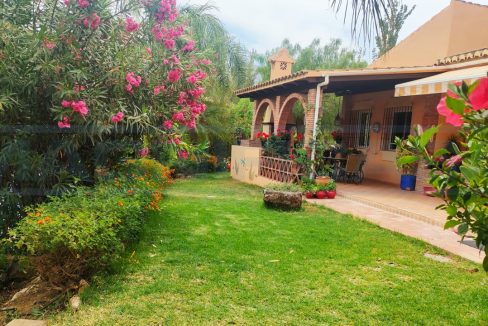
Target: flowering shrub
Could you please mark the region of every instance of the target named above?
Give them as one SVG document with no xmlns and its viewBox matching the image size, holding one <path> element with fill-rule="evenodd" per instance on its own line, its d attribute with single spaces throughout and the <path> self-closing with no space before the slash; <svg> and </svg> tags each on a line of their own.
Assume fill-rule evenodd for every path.
<svg viewBox="0 0 488 326">
<path fill-rule="evenodd" d="M 80 187 L 72 194 L 53 198 L 48 202 L 27 209 L 27 216 L 13 229 L 9 233 L 9 237 L 6 242 L 29 257 L 34 267 L 43 279 L 60 286 L 75 282 L 106 265 L 123 251 L 125 244 L 137 240 L 143 226 L 148 211 L 158 210 L 163 188 L 170 180 L 171 171 L 154 160 L 146 159 L 128 161 L 94 188 Z"/>
<path fill-rule="evenodd" d="M 433 127 L 407 144 L 415 150 L 423 154 L 424 158 L 432 168 L 430 183 L 437 189 L 438 193 L 445 201 L 445 205 L 440 207 L 448 213 L 448 220 L 444 228 L 457 227 L 460 234 L 464 235 L 471 230 L 476 236 L 476 242 L 477 246 L 484 249 L 487 255 L 482 266 L 488 271 L 488 135 L 488 77 L 471 85 L 464 83 L 451 86 L 447 96 L 442 99 L 437 108 L 439 113 L 446 117 L 446 122 L 459 127 L 464 143 L 460 149 L 456 144 L 452 143 L 456 155 L 444 161 L 441 157 L 449 152 L 445 149 L 441 149 L 432 155 L 425 148 L 438 129 Z M 418 156 L 407 156 L 403 158 L 403 163 L 417 162 Z"/>
<path fill-rule="evenodd" d="M 0 119 L 3 125 L 0 135 L 0 218 L 4 231 L 18 219 L 23 206 L 41 201 L 50 195 L 58 195 L 72 188 L 74 183 L 93 184 L 95 168 L 110 167 L 140 151 L 142 135 L 161 141 L 168 141 L 176 148 L 184 130 L 195 128 L 199 116 L 207 109 L 202 100 L 205 92 L 204 83 L 210 63 L 195 47 L 195 43 L 186 32 L 186 23 L 179 17 L 175 0 L 130 0 L 116 3 L 99 0 L 47 0 L 42 2 L 28 1 L 4 1 L 0 7 L 0 75 L 4 77 L 0 79 Z M 179 151 L 182 157 L 187 156 L 189 148 Z"/>
</svg>

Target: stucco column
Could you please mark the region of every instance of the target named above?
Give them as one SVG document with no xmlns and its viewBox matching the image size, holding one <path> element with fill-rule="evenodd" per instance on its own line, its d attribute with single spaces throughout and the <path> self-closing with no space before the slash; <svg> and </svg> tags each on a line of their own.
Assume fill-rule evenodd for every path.
<svg viewBox="0 0 488 326">
<path fill-rule="evenodd" d="M 307 106 L 309 106 L 305 108 L 305 125 L 304 144 L 307 148 L 311 144 L 313 135 L 314 122 L 315 110 L 315 106 L 316 96 L 317 92 L 315 88 L 313 88 L 308 91 L 307 98 Z M 320 99 L 320 107 L 322 104 L 322 93 Z"/>
<path fill-rule="evenodd" d="M 256 134 L 261 131 L 261 122 L 259 121 L 257 121 L 258 113 L 257 111 L 259 106 L 260 102 L 259 100 L 254 101 L 253 117 L 252 122 L 251 135 L 250 139 L 253 140 L 257 139 L 256 138 Z"/>
</svg>

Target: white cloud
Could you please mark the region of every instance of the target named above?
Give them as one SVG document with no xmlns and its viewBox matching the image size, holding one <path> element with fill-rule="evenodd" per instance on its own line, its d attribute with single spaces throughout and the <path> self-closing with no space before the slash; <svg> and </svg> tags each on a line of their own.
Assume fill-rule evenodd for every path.
<svg viewBox="0 0 488 326">
<path fill-rule="evenodd" d="M 358 44 L 352 42 L 348 23 L 344 24 L 342 14 L 335 14 L 331 8 L 329 0 L 223 0 L 211 0 L 210 3 L 218 7 L 219 11 L 215 13 L 222 21 L 228 30 L 249 49 L 255 49 L 261 52 L 277 47 L 284 38 L 289 38 L 292 42 L 307 45 L 315 38 L 320 38 L 324 44 L 332 38 L 341 38 L 345 45 L 358 48 Z M 411 7 L 414 3 L 417 7 L 405 24 L 399 39 L 403 39 L 444 8 L 449 5 L 450 0 L 402 0 Z M 192 4 L 206 4 L 209 0 L 181 0 L 182 3 L 186 2 Z M 472 2 L 487 4 L 488 0 L 472 0 Z"/>
</svg>

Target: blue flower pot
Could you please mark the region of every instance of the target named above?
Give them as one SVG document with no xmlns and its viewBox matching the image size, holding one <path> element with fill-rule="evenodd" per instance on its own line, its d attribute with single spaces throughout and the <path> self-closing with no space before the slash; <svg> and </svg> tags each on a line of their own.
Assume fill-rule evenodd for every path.
<svg viewBox="0 0 488 326">
<path fill-rule="evenodd" d="M 402 190 L 413 191 L 415 191 L 416 183 L 416 176 L 414 175 L 402 175 L 401 178 L 401 182 L 400 186 Z"/>
</svg>

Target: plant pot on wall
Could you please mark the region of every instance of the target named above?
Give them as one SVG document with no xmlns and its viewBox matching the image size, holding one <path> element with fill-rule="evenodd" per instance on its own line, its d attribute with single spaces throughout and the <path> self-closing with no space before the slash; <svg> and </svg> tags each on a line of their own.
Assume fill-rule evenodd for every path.
<svg viewBox="0 0 488 326">
<path fill-rule="evenodd" d="M 325 193 L 327 193 L 327 198 L 330 199 L 335 199 L 336 195 L 337 194 L 335 190 L 329 190 Z"/>
<path fill-rule="evenodd" d="M 416 183 L 416 176 L 414 175 L 401 175 L 401 181 L 400 186 L 402 190 L 413 191 L 415 191 Z"/>
<path fill-rule="evenodd" d="M 319 185 L 326 185 L 331 181 L 331 177 L 327 176 L 317 176 L 315 180 L 316 184 Z"/>
</svg>

